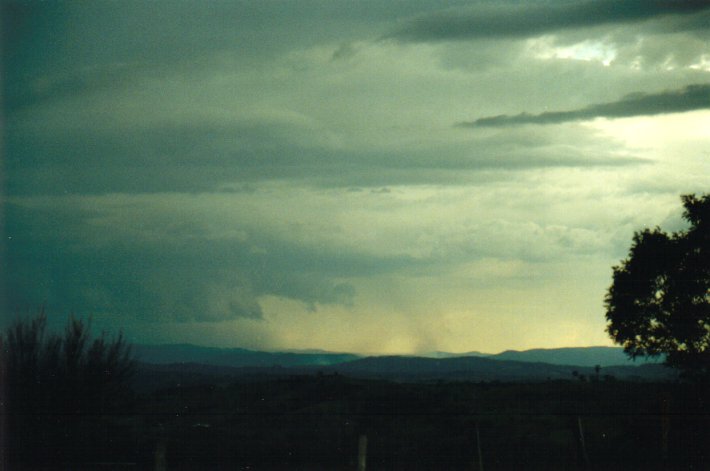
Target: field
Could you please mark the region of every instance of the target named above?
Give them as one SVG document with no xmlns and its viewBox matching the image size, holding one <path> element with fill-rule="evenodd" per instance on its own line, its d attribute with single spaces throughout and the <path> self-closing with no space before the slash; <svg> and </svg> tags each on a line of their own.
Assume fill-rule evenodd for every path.
<svg viewBox="0 0 710 471">
<path fill-rule="evenodd" d="M 356 378 L 327 373 L 289 376 L 286 372 L 280 376 L 237 378 L 216 375 L 178 378 L 167 375 L 148 385 L 139 383 L 117 413 L 94 416 L 76 415 L 56 418 L 49 411 L 26 418 L 22 433 L 25 439 L 19 453 L 8 457 L 11 469 L 254 470 L 358 470 L 358 455 L 362 452 L 368 470 L 399 470 L 638 469 L 708 469 L 710 440 L 706 390 L 690 384 L 575 379 L 529 383 L 475 382 L 449 382 L 407 383 Z M 361 437 L 367 437 L 366 450 L 360 450 Z"/>
</svg>

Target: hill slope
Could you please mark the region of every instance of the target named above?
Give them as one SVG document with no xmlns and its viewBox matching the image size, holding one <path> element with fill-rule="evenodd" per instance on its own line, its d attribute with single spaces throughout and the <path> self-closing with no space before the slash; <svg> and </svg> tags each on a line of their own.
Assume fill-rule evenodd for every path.
<svg viewBox="0 0 710 471">
<path fill-rule="evenodd" d="M 134 351 L 147 377 L 172 377 L 176 383 L 183 381 L 192 382 L 203 376 L 214 377 L 250 378 L 268 376 L 287 376 L 297 374 L 336 373 L 354 377 L 386 379 L 400 381 L 507 381 L 520 382 L 573 379 L 580 377 L 598 380 L 610 375 L 620 379 L 663 380 L 673 378 L 674 372 L 658 364 L 631 363 L 620 348 L 600 347 L 550 349 L 536 349 L 524 351 L 508 351 L 493 355 L 473 354 L 469 356 L 448 355 L 437 351 L 438 358 L 410 356 L 376 356 L 363 358 L 353 354 L 315 351 L 297 352 L 262 352 L 236 348 L 226 349 L 180 344 L 167 345 L 135 345 Z M 595 365 L 601 365 L 601 371 L 595 371 Z"/>
<path fill-rule="evenodd" d="M 651 359 L 639 358 L 633 361 L 625 354 L 622 348 L 616 347 L 580 347 L 545 349 L 533 349 L 522 351 L 510 350 L 487 356 L 492 359 L 531 362 L 541 362 L 562 365 L 592 366 L 599 365 L 603 367 L 621 365 L 638 365 L 650 363 L 661 363 L 663 359 Z"/>
<path fill-rule="evenodd" d="M 185 344 L 143 345 L 134 345 L 133 350 L 138 360 L 142 362 L 157 364 L 190 363 L 235 367 L 266 367 L 279 366 L 283 367 L 304 366 L 324 366 L 341 363 L 361 358 L 355 354 L 322 352 L 270 352 L 256 351 L 238 348 L 221 348 L 207 347 Z"/>
<path fill-rule="evenodd" d="M 663 380 L 674 377 L 673 371 L 661 365 L 621 366 L 603 367 L 598 374 L 593 367 L 572 365 L 562 365 L 539 362 L 515 361 L 476 357 L 460 357 L 439 359 L 415 357 L 393 356 L 370 357 L 328 367 L 328 370 L 351 376 L 408 381 L 427 381 L 436 380 L 459 381 L 524 381 L 566 380 L 581 377 L 602 379 L 608 375 L 621 379 Z"/>
</svg>

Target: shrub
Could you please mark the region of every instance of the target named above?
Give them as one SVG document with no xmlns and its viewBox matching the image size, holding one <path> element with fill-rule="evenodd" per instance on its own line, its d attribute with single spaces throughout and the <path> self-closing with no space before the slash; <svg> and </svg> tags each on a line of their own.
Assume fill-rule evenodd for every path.
<svg viewBox="0 0 710 471">
<path fill-rule="evenodd" d="M 95 433 L 106 420 L 106 416 L 121 410 L 130 396 L 130 380 L 136 366 L 131 350 L 122 333 L 112 337 L 104 332 L 92 339 L 89 323 L 72 316 L 62 334 L 47 332 L 47 315 L 42 311 L 32 319 L 17 319 L 0 337 L 0 343 L 5 376 L 6 409 L 10 460 L 17 459 L 23 462 L 62 459 L 72 459 L 97 438 Z"/>
</svg>

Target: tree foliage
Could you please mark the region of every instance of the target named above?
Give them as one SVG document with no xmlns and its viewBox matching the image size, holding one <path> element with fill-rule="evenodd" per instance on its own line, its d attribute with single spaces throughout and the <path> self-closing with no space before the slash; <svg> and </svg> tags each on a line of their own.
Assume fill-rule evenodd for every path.
<svg viewBox="0 0 710 471">
<path fill-rule="evenodd" d="M 0 337 L 0 349 L 5 377 L 6 412 L 10 452 L 22 455 L 31 454 L 42 441 L 47 440 L 62 444 L 56 451 L 66 455 L 96 430 L 102 417 L 118 410 L 123 406 L 130 390 L 130 379 L 135 369 L 136 363 L 132 356 L 131 349 L 122 334 L 111 337 L 104 333 L 92 339 L 89 322 L 72 317 L 62 334 L 47 332 L 47 315 L 43 311 L 33 318 L 15 321 Z"/>
<path fill-rule="evenodd" d="M 710 378 L 710 194 L 699 197 L 692 195 L 681 196 L 684 209 L 683 218 L 691 225 L 688 229 L 671 233 L 664 232 L 660 228 L 646 229 L 635 233 L 628 257 L 613 269 L 613 282 L 605 298 L 607 330 L 614 341 L 622 346 L 632 358 L 639 356 L 664 356 L 668 365 L 681 369 L 685 374 L 699 378 Z"/>
</svg>

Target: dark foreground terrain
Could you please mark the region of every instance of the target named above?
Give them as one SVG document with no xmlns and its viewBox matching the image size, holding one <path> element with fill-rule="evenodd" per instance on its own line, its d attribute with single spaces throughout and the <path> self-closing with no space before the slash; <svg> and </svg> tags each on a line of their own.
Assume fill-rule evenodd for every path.
<svg viewBox="0 0 710 471">
<path fill-rule="evenodd" d="M 202 374 L 142 368 L 136 378 L 135 393 L 126 397 L 120 413 L 91 415 L 67 414 L 60 416 L 42 410 L 23 418 L 12 437 L 7 469 L 136 470 L 283 470 L 358 470 L 359 441 L 365 436 L 367 470 L 471 470 L 570 469 L 708 469 L 710 442 L 707 396 L 703 388 L 689 384 L 622 381 L 602 377 L 526 383 L 475 382 L 429 382 L 409 383 L 351 377 L 327 372 L 293 375 L 287 372 L 235 377 L 204 370 Z"/>
</svg>

